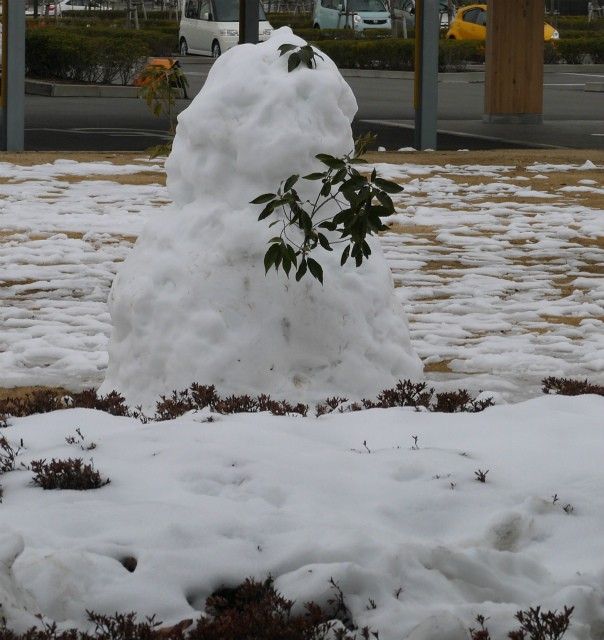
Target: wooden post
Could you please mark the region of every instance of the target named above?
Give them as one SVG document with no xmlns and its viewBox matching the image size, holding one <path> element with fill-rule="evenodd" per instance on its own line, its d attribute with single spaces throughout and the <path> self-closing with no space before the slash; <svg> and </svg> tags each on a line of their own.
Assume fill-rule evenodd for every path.
<svg viewBox="0 0 604 640">
<path fill-rule="evenodd" d="M 544 23 L 544 0 L 490 0 L 487 13 L 486 67 L 485 80 L 485 113 L 482 120 L 489 123 L 508 123 L 537 124 L 542 123 L 543 103 Z"/>
</svg>

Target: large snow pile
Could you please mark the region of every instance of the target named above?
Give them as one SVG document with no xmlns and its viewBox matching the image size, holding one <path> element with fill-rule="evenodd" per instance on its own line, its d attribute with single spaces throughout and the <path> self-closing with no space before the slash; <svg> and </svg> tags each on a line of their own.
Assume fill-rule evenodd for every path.
<svg viewBox="0 0 604 640">
<path fill-rule="evenodd" d="M 85 625 L 87 608 L 106 613 L 135 610 L 141 615 L 156 613 L 167 624 L 198 616 L 209 593 L 222 586 L 234 586 L 248 576 L 264 579 L 270 572 L 279 590 L 298 603 L 313 599 L 324 605 L 333 594 L 328 580 L 335 579 L 358 625 L 370 625 L 382 640 L 467 640 L 467 629 L 477 612 L 488 616 L 493 639 L 506 637 L 504 632 L 515 627 L 514 612 L 531 604 L 560 609 L 564 604 L 577 606 L 567 640 L 601 639 L 604 628 L 604 422 L 604 398 L 546 396 L 523 403 L 494 407 L 478 414 L 435 414 L 406 409 L 376 410 L 311 418 L 279 417 L 263 414 L 223 416 L 193 413 L 168 422 L 146 424 L 89 410 L 68 410 L 14 420 L 2 433 L 14 446 L 22 439 L 26 448 L 17 459 L 17 470 L 1 476 L 4 495 L 0 510 L 0 600 L 12 626 L 28 626 L 37 612 L 68 625 Z M 31 485 L 32 473 L 19 465 L 35 459 L 88 457 L 110 484 L 92 491 L 45 491 Z M 64 440 L 78 429 L 96 449 L 84 452 Z M 130 555 L 139 562 L 132 574 L 119 562 Z M 486 484 L 475 481 L 476 470 L 488 470 Z"/>
<path fill-rule="evenodd" d="M 259 194 L 275 191 L 282 180 L 295 173 L 303 175 L 322 168 L 314 155 L 324 152 L 340 157 L 354 149 L 350 124 L 357 107 L 354 96 L 331 60 L 317 58 L 317 69 L 299 68 L 288 74 L 286 57 L 277 50 L 282 43 L 306 44 L 285 27 L 264 44 L 235 47 L 216 61 L 200 94 L 180 117 L 173 151 L 167 163 L 168 186 L 175 205 L 154 218 L 144 230 L 115 280 L 110 298 L 113 331 L 110 344 L 108 373 L 101 390 L 119 389 L 131 404 L 150 405 L 159 395 L 195 382 L 215 384 L 222 393 L 266 393 L 295 400 L 316 401 L 335 394 L 350 397 L 372 396 L 398 379 L 421 374 L 421 363 L 411 348 L 407 325 L 400 302 L 395 298 L 391 273 L 376 238 L 371 242 L 372 256 L 359 270 L 350 264 L 340 269 L 340 251 L 321 255 L 325 287 L 308 276 L 300 284 L 274 271 L 265 276 L 262 258 L 276 229 L 257 221 L 260 208 L 248 203 Z M 302 196 L 314 196 L 317 182 L 309 182 Z"/>
</svg>

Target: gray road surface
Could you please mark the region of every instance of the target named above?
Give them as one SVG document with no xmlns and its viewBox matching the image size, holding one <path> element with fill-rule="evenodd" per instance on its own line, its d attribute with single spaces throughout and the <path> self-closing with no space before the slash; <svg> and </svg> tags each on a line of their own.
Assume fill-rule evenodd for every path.
<svg viewBox="0 0 604 640">
<path fill-rule="evenodd" d="M 444 73 L 439 75 L 439 145 L 440 149 L 515 147 L 550 147 L 604 148 L 604 93 L 585 92 L 585 82 L 604 82 L 604 65 L 574 66 L 558 65 L 545 67 L 544 125 L 490 125 L 482 123 L 484 88 L 484 72 L 479 69 L 461 73 Z M 26 96 L 26 147 L 31 150 L 133 150 L 149 148 L 166 138 L 167 123 L 151 116 L 142 100 L 122 98 L 53 98 Z M 411 72 L 384 74 L 395 77 L 382 77 L 372 72 L 345 72 L 345 76 L 357 98 L 359 109 L 354 125 L 355 133 L 370 130 L 378 133 L 378 144 L 390 150 L 413 145 L 413 77 Z M 194 96 L 202 86 L 213 61 L 206 58 L 190 57 L 180 60 L 190 81 L 190 93 Z M 179 110 L 187 107 L 188 101 L 179 101 Z"/>
</svg>

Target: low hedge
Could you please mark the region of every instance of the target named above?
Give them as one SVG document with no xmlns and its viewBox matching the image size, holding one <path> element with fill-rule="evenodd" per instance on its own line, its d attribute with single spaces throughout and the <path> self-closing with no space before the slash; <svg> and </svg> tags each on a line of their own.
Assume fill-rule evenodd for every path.
<svg viewBox="0 0 604 640">
<path fill-rule="evenodd" d="M 114 42 L 118 41 L 133 42 L 146 45 L 149 55 L 162 57 L 166 56 L 170 56 L 178 50 L 178 31 L 168 32 L 157 30 L 140 30 L 136 31 L 125 29 L 119 29 L 115 28 L 105 29 L 101 27 L 91 27 L 89 28 L 80 30 L 78 33 L 86 37 L 99 38 L 107 38 Z"/>
<path fill-rule="evenodd" d="M 604 17 L 598 17 L 588 21 L 587 16 L 547 16 L 545 20 L 554 26 L 566 37 L 567 31 L 600 31 L 604 30 Z"/>
<path fill-rule="evenodd" d="M 77 35 L 94 38 L 110 38 L 146 44 L 149 49 L 149 55 L 156 56 L 170 56 L 178 50 L 178 30 L 174 24 L 170 25 L 160 24 L 137 30 L 125 29 L 123 23 L 112 23 L 96 20 L 88 22 L 84 25 L 80 21 L 69 19 L 57 23 L 44 21 L 40 22 L 30 21 L 27 25 L 29 31 L 45 30 L 57 32 L 71 32 Z"/>
<path fill-rule="evenodd" d="M 349 29 L 317 29 L 311 28 L 307 29 L 299 28 L 295 28 L 294 33 L 307 41 L 342 40 L 351 40 L 362 39 L 371 40 L 385 38 L 392 38 L 392 31 L 389 29 L 372 29 L 360 32 Z"/>
<path fill-rule="evenodd" d="M 26 72 L 29 77 L 76 82 L 98 83 L 109 84 L 117 80 L 122 84 L 129 84 L 134 76 L 144 65 L 151 51 L 147 43 L 137 38 L 123 37 L 92 36 L 88 34 L 78 34 L 71 30 L 58 28 L 31 29 L 26 32 L 26 53 L 25 58 Z"/>
<path fill-rule="evenodd" d="M 390 38 L 379 40 L 325 40 L 313 43 L 333 59 L 339 68 L 398 70 L 412 70 L 414 66 L 415 42 L 409 39 Z M 441 40 L 439 44 L 439 67 L 440 71 L 465 69 L 469 62 L 484 62 L 484 43 L 479 41 L 465 41 Z"/>
<path fill-rule="evenodd" d="M 84 19 L 88 19 L 95 18 L 100 20 L 109 21 L 119 19 L 127 20 L 127 11 L 124 9 L 115 9 L 111 10 L 64 10 L 61 15 L 61 19 L 67 18 Z M 150 20 L 168 20 L 175 12 L 156 10 L 151 11 L 147 10 L 147 18 Z M 138 13 L 140 22 L 143 22 L 143 16 L 142 9 L 139 7 Z M 175 22 L 173 16 L 171 21 Z"/>
<path fill-rule="evenodd" d="M 52 18 L 42 18 L 43 24 L 50 26 L 59 26 L 65 28 L 75 28 L 79 29 L 88 28 L 117 29 L 122 30 L 128 27 L 124 19 L 108 20 L 102 20 L 97 17 L 92 18 L 84 21 L 80 19 L 72 17 L 63 17 L 57 22 Z M 140 20 L 140 31 L 151 31 L 178 32 L 180 25 L 173 20 L 150 19 L 146 21 Z M 30 18 L 28 22 L 32 25 L 37 24 L 34 19 Z"/>
<path fill-rule="evenodd" d="M 555 43 L 555 48 L 558 53 L 560 62 L 564 62 L 568 64 L 582 64 L 588 62 L 599 64 L 604 63 L 604 36 L 594 38 L 568 39 L 561 39 Z"/>
<path fill-rule="evenodd" d="M 399 70 L 412 70 L 414 65 L 414 40 L 397 38 L 379 39 L 315 40 L 313 44 L 330 56 L 340 68 Z M 591 62 L 597 64 L 604 64 L 604 37 L 571 40 L 561 39 L 557 41 L 545 43 L 544 52 L 544 63 L 549 64 L 563 63 L 570 64 L 579 64 Z M 467 68 L 469 63 L 485 63 L 485 41 L 440 40 L 439 45 L 439 71 L 461 71 Z"/>
<path fill-rule="evenodd" d="M 267 12 L 267 18 L 270 23 L 275 29 L 284 26 L 288 26 L 294 29 L 300 28 L 301 29 L 313 29 L 312 14 L 305 13 Z"/>
</svg>

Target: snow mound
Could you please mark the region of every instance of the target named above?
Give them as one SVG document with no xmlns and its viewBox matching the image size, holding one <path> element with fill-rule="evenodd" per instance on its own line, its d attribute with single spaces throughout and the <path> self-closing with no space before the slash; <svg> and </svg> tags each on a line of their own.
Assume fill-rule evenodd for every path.
<svg viewBox="0 0 604 640">
<path fill-rule="evenodd" d="M 11 628 L 19 616 L 36 611 L 64 626 L 87 627 L 86 609 L 102 613 L 137 611 L 141 619 L 154 613 L 166 626 L 201 615 L 207 597 L 217 588 L 234 586 L 251 576 L 260 581 L 273 575 L 276 587 L 301 610 L 310 599 L 326 607 L 334 594 L 330 579 L 340 586 L 354 623 L 378 631 L 380 640 L 465 640 L 477 614 L 486 615 L 493 640 L 506 638 L 517 610 L 541 604 L 545 610 L 576 606 L 566 640 L 601 640 L 604 617 L 604 469 L 602 465 L 604 398 L 546 396 L 523 403 L 494 407 L 477 414 L 425 413 L 403 408 L 325 415 L 318 419 L 258 414 L 223 415 L 191 413 L 172 421 L 146 423 L 90 410 L 70 409 L 13 420 L 3 434 L 11 443 L 24 442 L 16 470 L 2 476 L 4 494 L 0 512 L 14 533 L 0 536 L 0 603 L 8 609 Z M 111 483 L 92 491 L 46 491 L 32 485 L 27 466 L 33 459 L 85 455 L 64 439 L 78 428 L 96 448 L 85 454 Z M 491 470 L 484 485 L 474 478 L 476 468 Z M 136 559 L 134 571 L 125 568 L 125 557 Z M 410 448 L 416 434 L 419 448 Z M 35 608 L 24 599 L 29 592 Z"/>
<path fill-rule="evenodd" d="M 120 390 L 130 403 L 150 405 L 161 395 L 194 382 L 215 384 L 222 393 L 269 393 L 273 396 L 313 402 L 334 394 L 355 398 L 371 396 L 400 378 L 420 376 L 421 364 L 411 347 L 406 318 L 394 292 L 392 276 L 377 240 L 370 242 L 372 257 L 360 269 L 339 267 L 339 251 L 321 254 L 325 287 L 307 276 L 299 283 L 273 271 L 264 276 L 263 257 L 275 229 L 257 221 L 259 207 L 248 203 L 260 193 L 274 192 L 282 180 L 295 173 L 303 175 L 322 168 L 314 155 L 324 152 L 340 157 L 354 149 L 350 125 L 357 108 L 355 98 L 332 61 L 321 52 L 316 69 L 299 68 L 288 74 L 287 55 L 281 57 L 278 48 L 282 43 L 306 44 L 284 27 L 265 43 L 235 47 L 216 61 L 200 94 L 180 117 L 172 153 L 167 162 L 168 188 L 176 205 L 154 218 L 144 230 L 114 282 L 109 302 L 113 326 L 108 372 L 100 391 Z M 306 198 L 314 194 L 316 182 L 306 187 Z"/>
<path fill-rule="evenodd" d="M 19 533 L 3 528 L 0 532 L 0 628 L 3 621 L 13 629 L 19 632 L 23 632 L 36 624 L 37 620 L 35 616 L 38 612 L 31 596 L 17 584 L 13 571 L 14 562 L 22 553 L 24 549 L 24 539 Z"/>
</svg>

